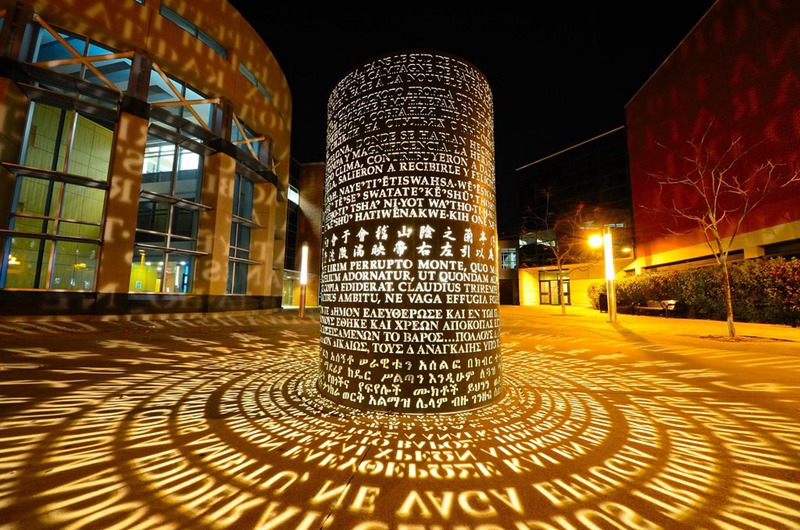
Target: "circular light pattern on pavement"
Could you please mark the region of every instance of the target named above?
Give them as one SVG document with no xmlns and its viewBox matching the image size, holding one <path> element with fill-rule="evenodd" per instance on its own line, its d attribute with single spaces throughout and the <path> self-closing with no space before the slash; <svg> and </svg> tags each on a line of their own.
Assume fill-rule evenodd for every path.
<svg viewBox="0 0 800 530">
<path fill-rule="evenodd" d="M 800 515 L 798 419 L 767 397 L 755 400 L 714 386 L 673 360 L 669 370 L 655 370 L 641 362 L 610 363 L 575 353 L 576 342 L 504 333 L 505 395 L 497 402 L 473 411 L 445 414 L 401 414 L 356 410 L 331 402 L 317 391 L 319 348 L 314 323 L 295 324 L 280 317 L 253 317 L 244 324 L 214 327 L 204 324 L 135 326 L 126 334 L 82 331 L 73 346 L 55 336 L 47 346 L 29 347 L 6 337 L 0 348 L 0 528 L 113 528 L 460 529 L 705 528 L 796 528 Z"/>
</svg>

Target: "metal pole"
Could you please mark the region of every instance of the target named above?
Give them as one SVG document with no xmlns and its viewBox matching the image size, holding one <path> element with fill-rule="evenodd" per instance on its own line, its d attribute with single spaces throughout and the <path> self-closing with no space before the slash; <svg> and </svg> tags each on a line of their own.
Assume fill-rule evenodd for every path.
<svg viewBox="0 0 800 530">
<path fill-rule="evenodd" d="M 301 250 L 300 286 L 299 318 L 304 318 L 305 316 L 307 273 L 308 249 L 307 243 L 304 243 Z"/>
<path fill-rule="evenodd" d="M 615 274 L 613 256 L 613 245 L 611 231 L 611 227 L 604 227 L 603 241 L 605 265 L 608 311 L 610 322 L 616 322 L 617 319 L 615 287 Z"/>
</svg>

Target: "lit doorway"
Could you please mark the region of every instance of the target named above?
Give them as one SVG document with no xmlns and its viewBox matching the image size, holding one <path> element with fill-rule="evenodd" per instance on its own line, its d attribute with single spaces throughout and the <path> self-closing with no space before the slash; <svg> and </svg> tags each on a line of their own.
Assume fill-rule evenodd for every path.
<svg viewBox="0 0 800 530">
<path fill-rule="evenodd" d="M 282 307 L 293 306 L 297 306 L 299 303 L 299 278 L 296 277 L 295 271 L 291 271 L 285 270 L 285 274 L 283 283 L 282 302 Z"/>
<path fill-rule="evenodd" d="M 568 271 L 562 271 L 562 277 L 561 281 L 563 288 L 559 289 L 558 271 L 540 271 L 539 276 L 540 305 L 561 305 L 561 296 L 563 295 L 565 305 L 570 305 L 570 287 L 568 275 Z"/>
</svg>

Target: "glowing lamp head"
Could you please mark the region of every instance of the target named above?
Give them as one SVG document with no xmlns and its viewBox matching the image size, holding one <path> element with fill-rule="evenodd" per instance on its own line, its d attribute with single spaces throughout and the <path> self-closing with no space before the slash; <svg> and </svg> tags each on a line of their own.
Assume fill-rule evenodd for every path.
<svg viewBox="0 0 800 530">
<path fill-rule="evenodd" d="M 588 241 L 589 245 L 593 248 L 599 248 L 603 246 L 603 237 L 599 234 L 594 234 L 589 237 Z"/>
<path fill-rule="evenodd" d="M 301 249 L 301 257 L 300 280 L 300 285 L 306 285 L 307 283 L 308 272 L 307 271 L 308 251 L 308 247 L 307 243 L 304 243 Z"/>
</svg>

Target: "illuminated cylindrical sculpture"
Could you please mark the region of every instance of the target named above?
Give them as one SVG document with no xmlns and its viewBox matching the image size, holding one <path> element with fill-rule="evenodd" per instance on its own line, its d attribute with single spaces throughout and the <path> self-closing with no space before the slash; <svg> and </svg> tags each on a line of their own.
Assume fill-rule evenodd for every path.
<svg viewBox="0 0 800 530">
<path fill-rule="evenodd" d="M 417 51 L 387 55 L 354 69 L 339 82 L 329 98 L 323 222 L 320 316 L 321 367 L 318 385 L 321 393 L 334 401 L 363 409 L 405 412 L 453 412 L 477 408 L 499 399 L 503 392 L 499 329 L 499 306 L 492 94 L 486 78 L 474 66 L 456 57 L 436 52 Z"/>
</svg>

